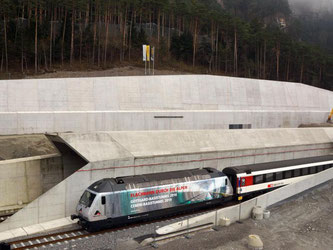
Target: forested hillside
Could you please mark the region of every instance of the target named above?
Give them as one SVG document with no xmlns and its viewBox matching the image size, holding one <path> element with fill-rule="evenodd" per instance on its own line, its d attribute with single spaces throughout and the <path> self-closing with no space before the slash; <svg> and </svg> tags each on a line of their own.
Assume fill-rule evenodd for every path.
<svg viewBox="0 0 333 250">
<path fill-rule="evenodd" d="M 287 0 L 117 0 L 0 0 L 0 74 L 6 78 L 6 72 L 19 72 L 27 74 L 51 71 L 55 68 L 73 69 L 108 68 L 116 64 L 138 64 L 142 59 L 142 44 L 149 44 L 156 47 L 156 67 L 189 65 L 195 69 L 212 73 L 264 79 L 272 79 L 302 82 L 316 86 L 331 89 L 333 59 L 328 49 L 304 42 L 300 37 L 297 23 L 293 17 Z"/>
</svg>

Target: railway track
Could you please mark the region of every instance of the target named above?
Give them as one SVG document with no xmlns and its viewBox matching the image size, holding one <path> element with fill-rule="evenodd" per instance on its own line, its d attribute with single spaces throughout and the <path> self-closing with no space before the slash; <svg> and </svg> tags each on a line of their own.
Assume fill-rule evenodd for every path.
<svg viewBox="0 0 333 250">
<path fill-rule="evenodd" d="M 9 242 L 11 249 L 21 250 L 26 249 L 36 249 L 49 247 L 60 246 L 64 243 L 74 242 L 77 240 L 87 239 L 91 237 L 96 237 L 97 235 L 101 235 L 105 233 L 110 233 L 141 226 L 147 225 L 164 222 L 171 222 L 178 219 L 181 220 L 191 217 L 201 215 L 208 212 L 225 207 L 235 205 L 235 202 L 228 202 L 228 203 L 215 207 L 202 210 L 195 211 L 190 213 L 179 214 L 174 216 L 170 216 L 155 220 L 151 220 L 147 222 L 135 223 L 128 225 L 104 230 L 96 232 L 90 233 L 82 229 L 78 229 L 74 230 L 61 232 L 27 238 L 19 240 Z"/>
<path fill-rule="evenodd" d="M 66 231 L 64 232 L 56 233 L 29 238 L 15 241 L 9 243 L 11 247 L 11 249 L 29 249 L 42 247 L 47 245 L 52 246 L 56 244 L 61 244 L 61 242 L 71 241 L 72 240 L 85 237 L 89 235 L 85 230 L 78 229 L 76 230 Z"/>
</svg>

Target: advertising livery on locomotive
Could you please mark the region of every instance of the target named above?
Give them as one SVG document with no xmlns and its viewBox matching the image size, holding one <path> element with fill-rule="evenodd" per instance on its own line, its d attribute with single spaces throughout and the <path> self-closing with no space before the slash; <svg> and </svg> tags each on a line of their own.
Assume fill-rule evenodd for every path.
<svg viewBox="0 0 333 250">
<path fill-rule="evenodd" d="M 265 192 L 295 182 L 332 167 L 333 161 L 333 156 L 324 156 L 301 159 L 283 161 L 225 168 L 222 172 L 212 168 L 195 169 L 142 175 L 102 179 L 89 186 L 82 195 L 76 210 L 77 214 L 71 215 L 72 219 L 78 218 L 81 226 L 91 232 L 105 227 L 109 227 L 132 222 L 167 216 L 189 210 L 198 209 L 218 204 L 233 199 L 241 200 L 245 196 L 260 192 Z"/>
</svg>

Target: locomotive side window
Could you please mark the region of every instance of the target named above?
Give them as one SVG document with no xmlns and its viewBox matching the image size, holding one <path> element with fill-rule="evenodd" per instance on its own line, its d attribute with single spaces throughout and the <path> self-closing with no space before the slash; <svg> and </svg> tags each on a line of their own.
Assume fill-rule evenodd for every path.
<svg viewBox="0 0 333 250">
<path fill-rule="evenodd" d="M 102 196 L 101 199 L 101 204 L 104 205 L 106 204 L 106 200 L 105 196 Z"/>
<path fill-rule="evenodd" d="M 274 180 L 274 174 L 272 173 L 268 173 L 270 174 L 266 174 L 265 177 L 265 182 L 270 182 Z"/>
<path fill-rule="evenodd" d="M 258 184 L 263 183 L 263 175 L 256 175 L 258 176 L 254 176 L 254 181 L 253 179 L 254 184 Z"/>
<path fill-rule="evenodd" d="M 283 178 L 283 172 L 279 172 L 275 173 L 275 180 L 282 180 Z"/>
</svg>

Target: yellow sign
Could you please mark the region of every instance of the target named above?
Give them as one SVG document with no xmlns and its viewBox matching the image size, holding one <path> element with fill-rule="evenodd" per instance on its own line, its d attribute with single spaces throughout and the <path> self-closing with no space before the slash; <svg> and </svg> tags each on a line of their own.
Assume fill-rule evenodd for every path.
<svg viewBox="0 0 333 250">
<path fill-rule="evenodd" d="M 150 61 L 150 46 L 148 45 L 146 46 L 146 50 L 147 56 L 146 57 L 147 61 Z"/>
</svg>

